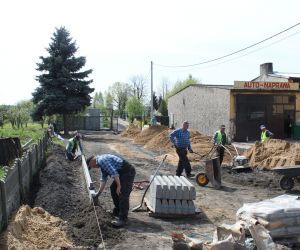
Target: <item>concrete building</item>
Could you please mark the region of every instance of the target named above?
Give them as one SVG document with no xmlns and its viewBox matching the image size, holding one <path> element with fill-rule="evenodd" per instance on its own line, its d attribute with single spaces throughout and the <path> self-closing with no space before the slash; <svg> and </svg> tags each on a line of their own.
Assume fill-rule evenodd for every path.
<svg viewBox="0 0 300 250">
<path fill-rule="evenodd" d="M 287 135 L 287 125 L 288 120 L 292 122 L 294 137 L 300 136 L 300 96 L 299 84 L 300 80 L 300 74 L 294 74 L 274 72 L 272 63 L 260 64 L 260 75 L 256 78 L 250 81 L 235 81 L 233 85 L 190 85 L 173 96 L 169 98 L 168 105 L 168 109 L 170 120 L 170 124 L 179 127 L 183 120 L 190 120 L 190 127 L 199 131 L 204 134 L 211 135 L 223 124 L 227 127 L 227 130 L 232 138 L 237 141 L 254 140 L 258 140 L 260 137 L 259 125 L 263 124 L 275 134 L 276 138 L 285 138 Z"/>
</svg>

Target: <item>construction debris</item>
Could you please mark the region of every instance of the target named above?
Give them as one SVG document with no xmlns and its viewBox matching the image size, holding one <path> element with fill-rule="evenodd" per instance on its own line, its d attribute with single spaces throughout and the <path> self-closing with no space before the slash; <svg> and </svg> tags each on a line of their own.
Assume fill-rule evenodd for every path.
<svg viewBox="0 0 300 250">
<path fill-rule="evenodd" d="M 300 162 L 300 143 L 294 143 L 292 144 L 287 141 L 283 140 L 276 139 L 272 139 L 264 143 L 257 142 L 249 149 L 245 151 L 243 155 L 250 159 L 249 163 L 251 167 L 256 168 L 264 169 L 268 170 L 280 166 L 289 166 L 298 165 Z"/>
</svg>

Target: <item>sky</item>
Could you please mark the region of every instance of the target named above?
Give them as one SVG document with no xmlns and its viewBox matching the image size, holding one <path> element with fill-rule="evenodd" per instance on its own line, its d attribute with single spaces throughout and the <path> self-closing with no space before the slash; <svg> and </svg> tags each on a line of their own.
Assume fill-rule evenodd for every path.
<svg viewBox="0 0 300 250">
<path fill-rule="evenodd" d="M 20 101 L 30 99 L 32 92 L 40 85 L 34 78 L 40 73 L 35 69 L 40 56 L 48 56 L 46 51 L 56 27 L 66 26 L 79 48 L 76 56 L 85 56 L 87 61 L 85 69 L 94 69 L 90 77 L 94 81 L 91 86 L 97 91 L 105 92 L 114 82 L 130 82 L 131 76 L 142 75 L 148 80 L 148 93 L 150 93 L 150 62 L 154 61 L 153 76 L 154 90 L 160 94 L 163 79 L 167 79 L 169 90 L 176 81 L 186 79 L 190 73 L 204 84 L 233 84 L 234 80 L 249 81 L 259 75 L 259 65 L 266 62 L 273 62 L 274 71 L 300 73 L 300 25 L 293 29 L 267 42 L 249 50 L 216 62 L 195 67 L 177 68 L 162 67 L 158 65 L 189 65 L 222 56 L 250 45 L 300 22 L 300 1 L 296 0 L 242 0 L 211 0 L 207 1 L 199 0 L 147 0 L 112 0 L 108 1 L 92 0 L 81 1 L 77 0 L 11 0 L 0 2 L 0 29 L 1 33 L 0 46 L 0 104 L 15 104 Z"/>
</svg>

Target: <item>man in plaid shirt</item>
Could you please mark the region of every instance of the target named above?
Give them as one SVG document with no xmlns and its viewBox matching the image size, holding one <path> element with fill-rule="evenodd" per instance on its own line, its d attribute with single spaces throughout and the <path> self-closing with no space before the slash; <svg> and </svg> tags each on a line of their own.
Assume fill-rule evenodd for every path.
<svg viewBox="0 0 300 250">
<path fill-rule="evenodd" d="M 185 170 L 186 176 L 189 178 L 194 176 L 194 174 L 191 174 L 191 166 L 187 156 L 187 150 L 191 153 L 193 153 L 193 151 L 190 144 L 190 134 L 188 130 L 189 125 L 188 121 L 184 121 L 181 128 L 174 130 L 171 134 L 170 132 L 169 137 L 171 141 L 175 147 L 179 158 L 178 166 L 176 172 L 176 176 L 181 176 L 184 168 Z"/>
<path fill-rule="evenodd" d="M 132 190 L 135 173 L 135 168 L 125 160 L 115 155 L 109 154 L 102 154 L 104 155 L 90 156 L 86 161 L 88 168 L 100 168 L 102 175 L 101 173 L 100 183 L 101 181 L 100 187 L 94 198 L 98 198 L 103 191 L 105 187 L 108 177 L 109 176 L 114 179 L 114 180 L 110 187 L 112 199 L 115 207 L 113 210 L 113 215 L 119 218 L 112 221 L 112 224 L 117 227 L 121 227 L 125 225 L 127 220 L 129 208 L 129 197 Z"/>
</svg>

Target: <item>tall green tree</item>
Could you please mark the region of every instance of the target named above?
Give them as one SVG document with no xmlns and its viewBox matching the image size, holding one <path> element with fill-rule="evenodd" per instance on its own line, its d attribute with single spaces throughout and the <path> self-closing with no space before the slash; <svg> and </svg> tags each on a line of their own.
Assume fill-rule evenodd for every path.
<svg viewBox="0 0 300 250">
<path fill-rule="evenodd" d="M 168 112 L 167 103 L 165 100 L 166 99 L 162 99 L 161 103 L 158 109 L 158 110 L 161 114 L 163 116 L 168 116 Z"/>
<path fill-rule="evenodd" d="M 158 100 L 155 92 L 153 92 L 153 106 L 155 110 L 158 110 L 159 106 Z"/>
<path fill-rule="evenodd" d="M 98 108 L 102 109 L 104 106 L 104 102 L 103 93 L 102 95 L 101 91 L 97 92 L 96 92 L 93 98 L 93 108 Z"/>
<path fill-rule="evenodd" d="M 128 100 L 132 94 L 132 89 L 130 85 L 126 83 L 115 82 L 109 89 L 109 90 L 112 95 L 114 102 L 114 103 L 117 107 L 119 114 L 122 117 L 124 117 L 125 113 L 125 107 Z"/>
<path fill-rule="evenodd" d="M 92 93 L 94 89 L 89 86 L 92 80 L 87 80 L 88 76 L 92 73 L 91 69 L 83 71 L 79 71 L 85 66 L 86 61 L 86 57 L 75 57 L 75 55 L 78 50 L 76 43 L 70 36 L 69 32 L 65 27 L 56 28 L 48 48 L 46 49 L 49 54 L 47 57 L 40 56 L 41 62 L 37 64 L 37 70 L 42 73 L 36 78 L 40 85 L 33 94 L 33 101 L 36 105 L 33 117 L 37 120 L 41 119 L 44 115 L 62 114 L 64 122 L 64 133 L 68 135 L 68 131 L 66 119 L 68 114 L 73 114 L 81 111 L 91 104 L 91 98 L 90 93 Z"/>
<path fill-rule="evenodd" d="M 126 106 L 125 110 L 127 113 L 131 122 L 133 122 L 134 118 L 137 116 L 142 116 L 144 111 L 144 107 L 142 102 L 135 96 L 134 96 L 130 98 L 127 103 Z"/>
</svg>

